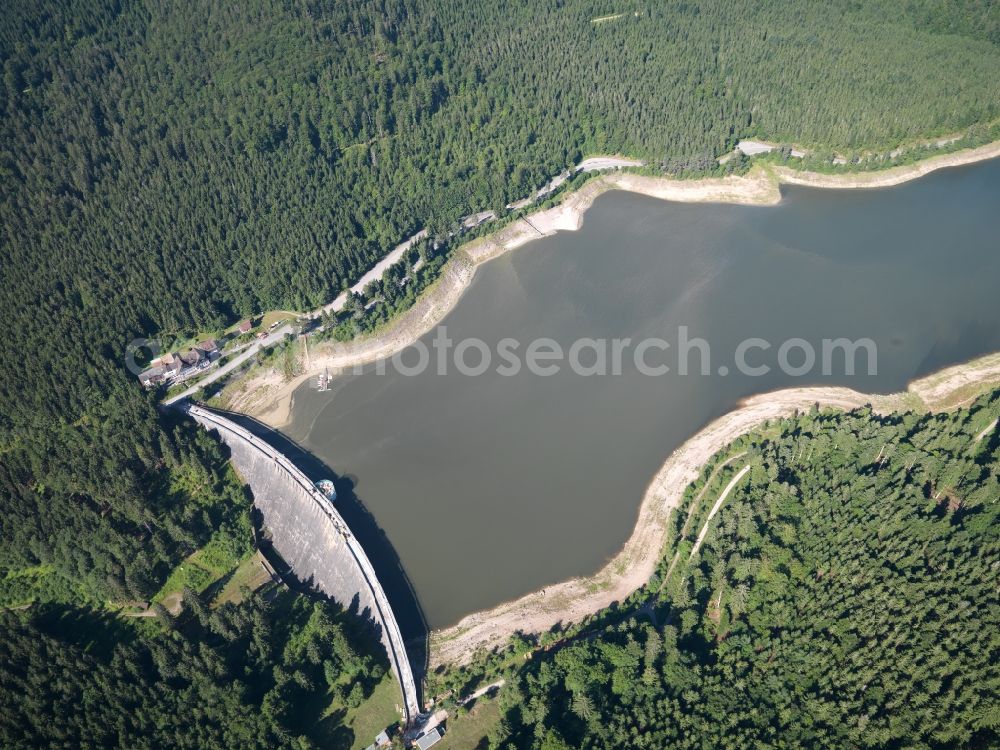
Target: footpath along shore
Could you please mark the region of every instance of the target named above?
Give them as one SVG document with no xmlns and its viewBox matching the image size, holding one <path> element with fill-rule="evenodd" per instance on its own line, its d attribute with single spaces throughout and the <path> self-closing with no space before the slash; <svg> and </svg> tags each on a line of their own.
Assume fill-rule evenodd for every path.
<svg viewBox="0 0 1000 750">
<path fill-rule="evenodd" d="M 311 346 L 306 372 L 288 381 L 277 368 L 258 369 L 225 389 L 225 408 L 250 414 L 277 429 L 290 421 L 293 392 L 309 378 L 328 369 L 333 373 L 387 358 L 407 347 L 436 326 L 446 317 L 472 282 L 477 266 L 537 239 L 562 231 L 577 231 L 582 225 L 584 214 L 599 196 L 611 190 L 624 190 L 674 202 L 709 202 L 769 206 L 781 202 L 780 184 L 792 184 L 835 189 L 865 189 L 898 185 L 942 168 L 957 166 L 1000 157 L 1000 142 L 932 157 L 916 163 L 870 173 L 822 174 L 773 165 L 757 165 L 745 176 L 684 180 L 625 173 L 609 173 L 593 179 L 552 208 L 536 211 L 490 234 L 462 245 L 442 269 L 440 277 L 424 291 L 414 305 L 375 333 L 344 343 L 328 342 Z"/>
</svg>

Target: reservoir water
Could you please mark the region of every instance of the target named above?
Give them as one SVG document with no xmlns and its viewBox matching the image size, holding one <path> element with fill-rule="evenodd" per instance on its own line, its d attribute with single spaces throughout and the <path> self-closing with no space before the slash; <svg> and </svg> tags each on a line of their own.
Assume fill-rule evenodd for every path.
<svg viewBox="0 0 1000 750">
<path fill-rule="evenodd" d="M 675 365 L 679 327 L 709 343 L 712 375 L 700 375 L 700 355 L 692 355 L 690 374 L 644 375 L 626 354 L 621 375 L 580 376 L 565 367 L 555 376 L 501 375 L 493 367 L 484 375 L 392 373 L 340 377 L 322 394 L 305 385 L 294 396 L 292 421 L 285 432 L 354 483 L 353 491 L 389 537 L 432 628 L 448 626 L 467 614 L 573 576 L 594 572 L 620 548 L 632 530 L 645 486 L 669 454 L 707 422 L 733 408 L 742 397 L 779 388 L 812 384 L 843 384 L 865 392 L 896 392 L 916 377 L 1000 348 L 1000 160 L 936 173 L 898 187 L 865 191 L 786 188 L 780 206 L 678 205 L 620 191 L 604 195 L 587 213 L 581 230 L 535 241 L 480 268 L 470 289 L 444 322 L 451 340 L 477 337 L 492 347 L 508 336 L 523 343 L 550 337 L 567 349 L 577 339 L 663 338 L 674 350 L 648 350 L 648 362 Z M 871 339 L 877 346 L 877 374 L 870 374 L 862 354 L 856 374 L 810 372 L 799 377 L 781 372 L 774 351 L 786 339 L 804 338 L 820 353 L 822 338 Z M 773 347 L 746 355 L 750 363 L 772 365 L 765 376 L 741 375 L 732 364 L 738 343 L 750 337 L 766 339 Z M 789 354 L 792 365 L 802 363 L 802 353 Z"/>
</svg>

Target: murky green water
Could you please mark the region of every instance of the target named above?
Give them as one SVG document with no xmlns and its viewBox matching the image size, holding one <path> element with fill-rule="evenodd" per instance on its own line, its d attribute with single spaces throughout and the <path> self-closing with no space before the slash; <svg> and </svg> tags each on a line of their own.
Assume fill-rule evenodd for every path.
<svg viewBox="0 0 1000 750">
<path fill-rule="evenodd" d="M 868 191 L 787 190 L 782 205 L 768 208 L 672 204 L 622 192 L 606 195 L 588 212 L 582 230 L 540 240 L 481 268 L 472 287 L 445 322 L 450 338 L 477 337 L 492 345 L 508 336 L 526 342 L 546 336 L 568 347 L 577 338 L 660 337 L 677 346 L 679 325 L 710 343 L 713 375 L 642 376 L 627 355 L 622 376 L 582 377 L 565 370 L 556 376 L 486 374 L 478 377 L 392 374 L 341 378 L 327 394 L 304 387 L 296 393 L 289 432 L 336 471 L 354 478 L 356 495 L 384 529 L 409 575 L 431 627 L 447 626 L 460 617 L 566 578 L 593 572 L 620 548 L 634 524 L 644 488 L 669 453 L 707 422 L 732 408 L 741 397 L 781 387 L 820 383 L 846 384 L 863 391 L 891 392 L 936 369 L 1000 348 L 1000 161 L 940 172 L 900 187 Z M 857 359 L 861 374 L 786 376 L 775 366 L 777 345 L 793 336 L 808 340 L 819 354 L 822 338 L 871 338 L 877 345 L 877 375 L 868 375 L 864 356 Z M 750 364 L 770 363 L 772 371 L 764 377 L 741 376 L 733 368 L 735 346 L 748 336 L 768 339 L 775 348 L 748 354 Z M 648 362 L 676 365 L 676 353 L 649 351 Z M 691 356 L 691 370 L 699 371 L 699 356 Z"/>
</svg>

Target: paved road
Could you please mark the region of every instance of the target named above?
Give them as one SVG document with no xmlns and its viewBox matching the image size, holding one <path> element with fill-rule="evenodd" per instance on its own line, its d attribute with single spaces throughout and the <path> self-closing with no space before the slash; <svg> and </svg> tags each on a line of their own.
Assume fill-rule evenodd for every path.
<svg viewBox="0 0 1000 750">
<path fill-rule="evenodd" d="M 994 420 L 993 422 L 978 434 L 975 438 L 975 442 L 979 442 L 981 440 L 993 431 L 997 426 L 999 420 Z"/>
<path fill-rule="evenodd" d="M 385 271 L 399 261 L 405 252 L 415 244 L 428 236 L 428 229 L 423 229 L 418 232 L 397 246 L 365 274 L 361 278 L 357 283 L 350 287 L 351 292 L 362 293 L 364 289 L 370 282 L 380 279 Z M 348 292 L 343 292 L 331 302 L 315 311 L 308 313 L 309 317 L 317 317 L 323 313 L 340 311 L 346 303 Z"/>
<path fill-rule="evenodd" d="M 189 387 L 164 401 L 165 405 L 170 405 L 189 397 L 201 388 L 214 382 L 235 370 L 256 354 L 263 347 L 268 347 L 280 342 L 286 334 L 292 333 L 292 325 L 286 324 L 268 334 L 265 338 L 256 340 L 237 355 L 222 365 L 213 370 Z"/>
<path fill-rule="evenodd" d="M 769 153 L 778 147 L 775 145 L 760 141 L 750 140 L 742 140 L 737 143 L 737 149 L 748 156 L 764 153 Z M 792 148 L 790 154 L 792 157 L 799 158 L 806 156 L 806 152 Z"/>
<path fill-rule="evenodd" d="M 587 172 L 624 167 L 635 167 L 644 166 L 645 162 L 633 159 L 618 157 L 592 157 L 584 160 L 577 166 L 575 171 L 580 171 Z"/>
<path fill-rule="evenodd" d="M 292 333 L 292 325 L 286 324 L 268 334 L 266 338 L 255 341 L 239 354 L 224 365 L 216 368 L 181 392 L 165 400 L 167 406 L 189 397 L 203 387 L 215 382 L 231 373 L 256 355 L 261 349 L 280 343 L 286 334 Z M 380 279 L 386 270 L 397 263 L 412 246 L 428 236 L 428 229 L 422 229 L 397 246 L 349 288 L 351 292 L 361 293 L 370 282 Z M 591 157 L 581 162 L 574 170 L 586 172 L 633 166 L 642 166 L 645 162 L 619 157 Z M 317 318 L 323 314 L 342 310 L 348 298 L 348 291 L 340 293 L 333 301 L 305 315 L 310 318 Z M 491 211 L 484 211 L 466 217 L 462 220 L 466 227 L 471 228 L 494 220 L 497 216 Z M 558 176 L 535 197 L 541 197 L 557 187 L 570 176 L 567 172 Z M 512 205 L 530 205 L 533 199 L 529 199 Z"/>
<path fill-rule="evenodd" d="M 465 217 L 462 221 L 464 227 L 468 229 L 474 228 L 486 222 L 494 220 L 496 216 L 495 212 L 491 211 L 484 211 Z"/>
<path fill-rule="evenodd" d="M 188 388 L 164 401 L 167 406 L 189 397 L 201 388 L 226 376 L 245 363 L 262 349 L 280 343 L 286 335 L 293 332 L 290 324 L 285 324 L 268 334 L 264 339 L 256 340 L 227 363 L 213 370 Z M 407 250 L 428 235 L 427 230 L 423 229 L 396 247 L 363 276 L 356 284 L 351 287 L 351 291 L 360 293 L 371 281 L 380 279 L 385 270 L 399 261 Z M 326 312 L 339 312 L 347 302 L 347 292 L 342 292 L 333 301 L 322 307 L 307 314 L 307 317 L 315 318 Z"/>
</svg>

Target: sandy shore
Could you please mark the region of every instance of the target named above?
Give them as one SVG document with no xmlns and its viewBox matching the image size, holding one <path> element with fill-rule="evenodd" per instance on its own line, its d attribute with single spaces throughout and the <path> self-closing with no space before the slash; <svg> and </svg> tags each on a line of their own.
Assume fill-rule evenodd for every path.
<svg viewBox="0 0 1000 750">
<path fill-rule="evenodd" d="M 569 580 L 489 610 L 469 615 L 451 628 L 432 634 L 431 665 L 467 661 L 476 649 L 497 647 L 516 631 L 541 632 L 558 623 L 575 621 L 629 595 L 647 581 L 659 559 L 664 542 L 667 517 L 707 460 L 733 440 L 766 422 L 816 405 L 844 409 L 870 404 L 878 411 L 951 408 L 971 400 L 989 384 L 1000 383 L 1000 353 L 915 381 L 904 394 L 873 396 L 842 388 L 791 389 L 749 398 L 739 408 L 708 425 L 671 455 L 647 488 L 633 532 L 621 551 L 593 576 Z M 335 372 L 379 360 L 407 347 L 442 321 L 472 282 L 477 266 L 540 237 L 581 228 L 584 214 L 598 196 L 610 190 L 626 190 L 665 200 L 770 205 L 780 202 L 780 183 L 830 188 L 874 188 L 900 184 L 941 168 L 966 164 L 1000 156 L 1000 142 L 977 148 L 942 155 L 911 165 L 870 173 L 828 175 L 799 171 L 784 167 L 757 167 L 745 176 L 699 180 L 677 180 L 621 173 L 607 174 L 590 181 L 554 207 L 536 212 L 461 247 L 442 270 L 441 277 L 425 291 L 415 305 L 373 336 L 341 344 L 327 343 L 310 348 L 309 373 L 287 382 L 277 370 L 257 370 L 225 391 L 225 407 L 248 413 L 277 428 L 289 422 L 294 389 L 326 367 Z"/>
<path fill-rule="evenodd" d="M 223 398 L 226 408 L 249 413 L 274 427 L 282 427 L 290 420 L 292 393 L 310 376 L 327 369 L 334 372 L 377 361 L 407 347 L 442 321 L 471 283 L 477 266 L 536 239 L 562 231 L 577 231 L 582 225 L 584 214 L 598 197 L 609 190 L 624 190 L 674 202 L 710 202 L 752 205 L 774 205 L 780 202 L 780 184 L 792 184 L 826 188 L 859 189 L 897 185 L 942 168 L 963 165 L 1000 156 L 1000 142 L 930 158 L 917 163 L 876 172 L 827 175 L 778 166 L 758 166 L 746 175 L 698 180 L 680 180 L 625 173 L 610 173 L 591 180 L 556 206 L 535 212 L 487 236 L 471 241 L 460 248 L 442 271 L 441 278 L 423 293 L 415 306 L 370 336 L 342 344 L 326 343 L 312 347 L 307 373 L 288 382 L 277 370 L 258 370 L 225 389 Z"/>
<path fill-rule="evenodd" d="M 947 368 L 910 384 L 908 391 L 917 402 L 932 410 L 941 410 L 957 408 L 973 401 L 991 384 L 1000 383 L 1000 353 L 995 353 L 977 359 L 969 363 Z"/>
<path fill-rule="evenodd" d="M 929 158 L 912 164 L 871 172 L 861 172 L 845 174 L 824 174 L 796 170 L 788 167 L 778 166 L 774 168 L 775 174 L 782 183 L 834 189 L 858 189 L 894 186 L 917 178 L 942 168 L 960 166 L 994 158 L 1000 157 L 1000 141 L 975 148 L 958 151 Z"/>
<path fill-rule="evenodd" d="M 665 200 L 681 202 L 714 202 L 772 205 L 781 201 L 778 183 L 763 170 L 758 169 L 752 175 L 702 180 L 675 180 L 630 174 L 605 175 L 590 181 L 556 206 L 530 214 L 489 235 L 464 244 L 442 270 L 441 277 L 422 294 L 414 306 L 374 334 L 344 343 L 328 342 L 311 346 L 308 366 L 304 374 L 289 381 L 276 369 L 256 370 L 234 385 L 228 386 L 224 394 L 224 405 L 228 409 L 249 414 L 278 429 L 290 422 L 293 392 L 310 377 L 326 370 L 340 372 L 388 357 L 413 343 L 440 323 L 453 308 L 470 284 L 478 266 L 537 239 L 563 231 L 576 231 L 581 227 L 585 213 L 599 196 L 610 190 L 626 190 Z"/>
<path fill-rule="evenodd" d="M 332 373 L 340 372 L 388 357 L 411 344 L 441 321 L 454 306 L 471 283 L 476 266 L 465 253 L 459 252 L 442 269 L 441 275 L 419 298 L 415 304 L 384 328 L 368 336 L 343 343 L 328 342 L 310 347 L 309 366 L 305 373 L 289 381 L 278 370 L 259 368 L 223 392 L 223 404 L 226 408 L 252 415 L 272 427 L 280 428 L 290 420 L 293 392 L 309 378 L 327 369 Z"/>
<path fill-rule="evenodd" d="M 514 632 L 543 633 L 559 623 L 572 623 L 625 598 L 648 581 L 660 559 L 666 539 L 668 514 L 678 506 L 688 485 L 696 479 L 710 458 L 738 438 L 766 422 L 810 409 L 813 405 L 846 410 L 868 405 L 881 414 L 901 409 L 940 410 L 957 406 L 956 397 L 964 402 L 1000 383 L 1000 354 L 995 354 L 943 371 L 911 383 L 906 392 L 886 396 L 865 394 L 845 388 L 798 388 L 757 395 L 743 401 L 737 409 L 713 421 L 671 454 L 647 487 L 634 529 L 623 548 L 596 575 L 568 580 L 488 610 L 469 615 L 454 626 L 431 634 L 430 668 L 443 664 L 460 664 L 468 661 L 478 649 L 490 649 L 503 644 Z"/>
</svg>

